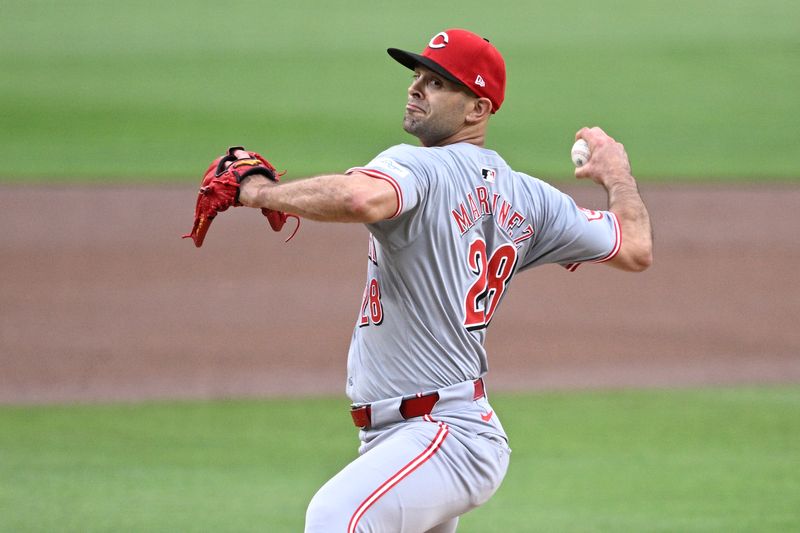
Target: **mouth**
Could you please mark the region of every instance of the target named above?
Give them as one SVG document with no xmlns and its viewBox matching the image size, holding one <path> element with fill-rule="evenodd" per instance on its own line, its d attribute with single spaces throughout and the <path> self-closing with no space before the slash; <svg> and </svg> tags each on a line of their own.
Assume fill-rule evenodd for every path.
<svg viewBox="0 0 800 533">
<path fill-rule="evenodd" d="M 407 113 L 425 113 L 425 110 L 421 107 L 413 103 L 409 102 L 406 106 L 405 109 Z"/>
</svg>

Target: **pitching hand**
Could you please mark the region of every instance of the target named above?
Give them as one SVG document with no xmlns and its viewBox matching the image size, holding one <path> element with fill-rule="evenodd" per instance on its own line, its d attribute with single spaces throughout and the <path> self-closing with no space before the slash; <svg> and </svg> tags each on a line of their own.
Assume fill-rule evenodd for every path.
<svg viewBox="0 0 800 533">
<path fill-rule="evenodd" d="M 575 169 L 575 177 L 581 179 L 591 179 L 607 188 L 620 181 L 627 182 L 633 180 L 629 160 L 623 145 L 617 142 L 599 127 L 588 128 L 584 127 L 576 133 L 575 140 L 582 138 L 589 144 L 591 156 L 586 164 Z"/>
</svg>

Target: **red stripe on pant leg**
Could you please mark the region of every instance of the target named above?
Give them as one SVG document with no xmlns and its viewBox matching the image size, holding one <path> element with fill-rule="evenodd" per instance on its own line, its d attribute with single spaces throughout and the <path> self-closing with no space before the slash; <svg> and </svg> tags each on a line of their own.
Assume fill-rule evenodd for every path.
<svg viewBox="0 0 800 533">
<path fill-rule="evenodd" d="M 442 443 L 448 434 L 449 430 L 447 425 L 440 423 L 439 429 L 436 435 L 430 444 L 425 450 L 392 476 L 380 486 L 361 503 L 352 516 L 348 526 L 348 533 L 354 533 L 357 525 L 360 519 L 366 511 L 384 495 L 406 477 L 413 472 L 433 456 L 440 447 Z"/>
</svg>

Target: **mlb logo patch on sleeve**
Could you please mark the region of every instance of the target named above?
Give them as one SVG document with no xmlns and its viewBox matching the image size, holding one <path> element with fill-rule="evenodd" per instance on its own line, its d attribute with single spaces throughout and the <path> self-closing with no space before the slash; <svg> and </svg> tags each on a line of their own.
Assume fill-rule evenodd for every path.
<svg viewBox="0 0 800 533">
<path fill-rule="evenodd" d="M 481 174 L 484 180 L 490 183 L 494 183 L 496 178 L 496 171 L 492 169 L 484 167 L 481 167 Z"/>
</svg>

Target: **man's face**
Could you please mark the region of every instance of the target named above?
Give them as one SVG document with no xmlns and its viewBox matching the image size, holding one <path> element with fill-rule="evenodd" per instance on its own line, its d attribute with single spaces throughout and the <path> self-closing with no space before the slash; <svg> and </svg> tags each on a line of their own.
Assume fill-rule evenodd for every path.
<svg viewBox="0 0 800 533">
<path fill-rule="evenodd" d="M 405 131 L 417 137 L 424 146 L 435 146 L 440 145 L 465 125 L 465 118 L 475 97 L 464 88 L 444 78 L 424 67 L 419 66 L 415 69 L 413 80 L 408 90 L 408 100 L 405 110 L 403 125 Z"/>
</svg>

